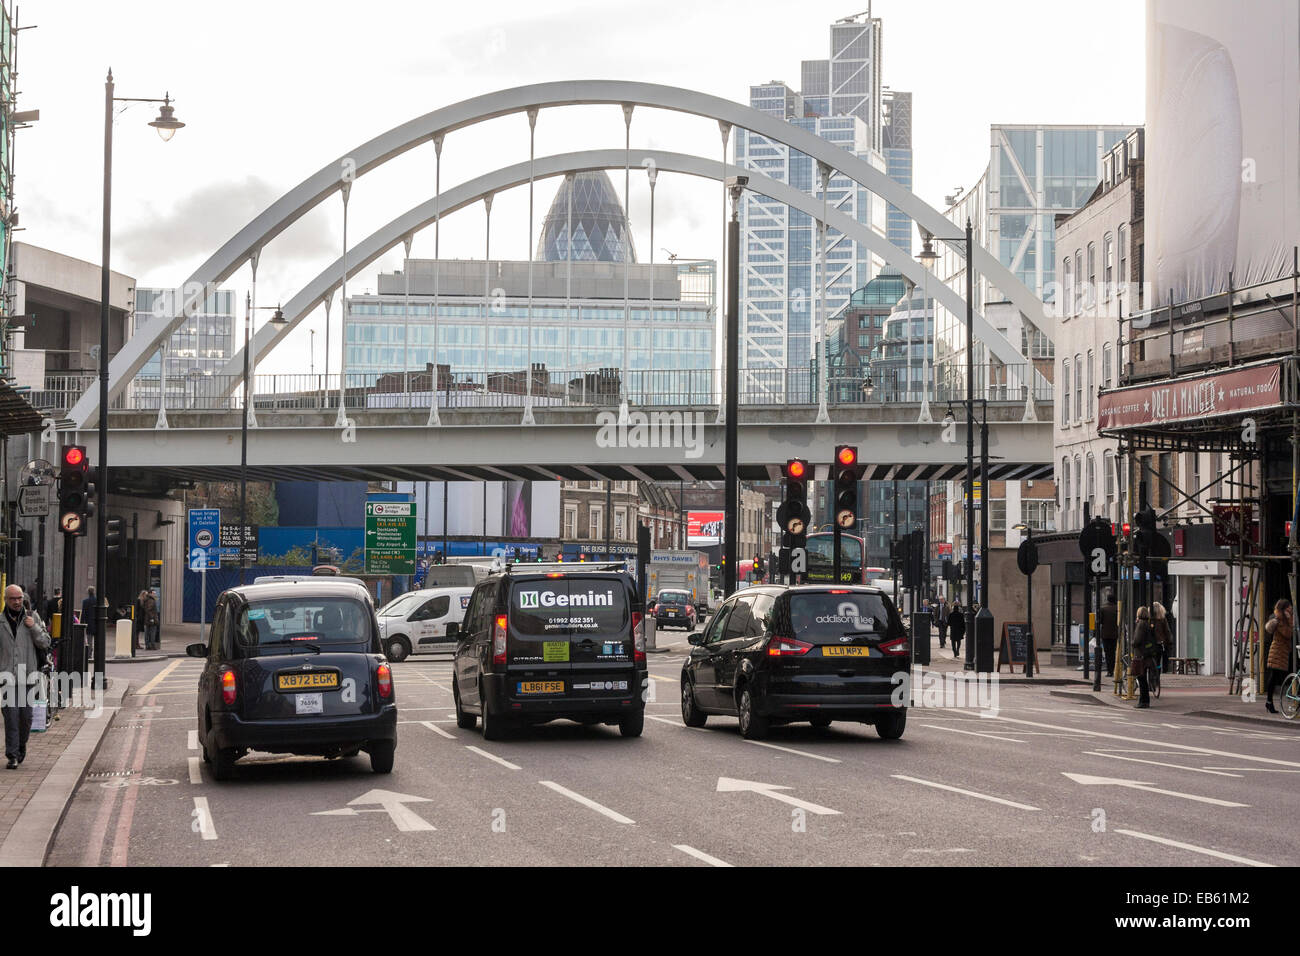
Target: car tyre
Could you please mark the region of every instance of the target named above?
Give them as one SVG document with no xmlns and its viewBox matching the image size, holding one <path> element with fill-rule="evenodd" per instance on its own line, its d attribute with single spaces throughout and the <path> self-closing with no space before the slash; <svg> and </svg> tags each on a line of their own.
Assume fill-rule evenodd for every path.
<svg viewBox="0 0 1300 956">
<path fill-rule="evenodd" d="M 681 678 L 681 709 L 683 722 L 686 726 L 695 728 L 704 727 L 707 721 L 707 714 L 700 711 L 696 702 L 692 682 L 684 671 Z"/>
<path fill-rule="evenodd" d="M 453 695 L 457 727 L 461 729 L 472 729 L 476 726 L 477 720 L 477 716 L 466 712 L 463 709 L 459 692 L 454 674 L 452 678 L 453 688 Z"/>
<path fill-rule="evenodd" d="M 480 684 L 481 717 L 482 721 L 481 733 L 484 741 L 497 741 L 505 739 L 509 729 L 506 721 L 500 716 L 492 711 L 489 702 Z"/>
<path fill-rule="evenodd" d="M 828 727 L 832 724 L 832 719 L 828 717 L 816 717 L 811 719 L 810 723 L 815 728 L 823 729 Z"/>
<path fill-rule="evenodd" d="M 372 772 L 379 774 L 390 774 L 394 765 L 396 740 L 371 741 L 367 748 L 369 753 Z"/>
<path fill-rule="evenodd" d="M 222 749 L 213 747 L 212 751 L 211 768 L 213 779 L 219 782 L 231 780 L 235 775 L 235 762 L 238 757 L 238 751 L 232 748 L 226 748 Z"/>
<path fill-rule="evenodd" d="M 644 728 L 644 710 L 638 708 L 621 719 L 618 724 L 621 735 L 626 738 L 635 738 L 641 736 Z"/>
<path fill-rule="evenodd" d="M 766 737 L 770 728 L 770 720 L 766 717 L 757 713 L 752 692 L 748 686 L 744 686 L 740 693 L 738 704 L 738 714 L 742 736 L 748 740 L 760 740 Z"/>
<path fill-rule="evenodd" d="M 877 732 L 881 738 L 893 740 L 901 738 L 905 730 L 906 718 L 906 711 L 899 711 L 888 714 L 877 719 L 876 726 Z"/>
<path fill-rule="evenodd" d="M 391 662 L 399 662 L 403 661 L 410 656 L 411 651 L 410 644 L 404 636 L 396 636 L 385 642 L 385 652 L 387 659 Z"/>
</svg>

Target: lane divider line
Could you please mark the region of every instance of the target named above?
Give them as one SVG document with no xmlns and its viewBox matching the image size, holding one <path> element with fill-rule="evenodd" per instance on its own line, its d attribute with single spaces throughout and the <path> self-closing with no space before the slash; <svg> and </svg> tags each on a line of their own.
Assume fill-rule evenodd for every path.
<svg viewBox="0 0 1300 956">
<path fill-rule="evenodd" d="M 187 757 L 188 762 L 189 782 L 192 784 L 203 784 L 202 773 L 202 759 L 199 757 Z"/>
<path fill-rule="evenodd" d="M 718 867 L 731 868 L 733 865 L 703 852 L 688 845 L 680 844 L 674 844 L 673 848 L 686 854 L 702 861 L 711 866 Z"/>
<path fill-rule="evenodd" d="M 922 727 L 926 727 L 930 729 L 936 729 L 968 735 L 977 736 L 1008 742 L 1025 743 L 1025 741 L 1019 739 L 965 730 L 933 724 L 923 724 Z"/>
<path fill-rule="evenodd" d="M 506 760 L 472 745 L 466 745 L 467 749 L 477 754 L 503 766 L 511 770 L 520 771 L 521 767 Z"/>
<path fill-rule="evenodd" d="M 1226 772 L 1214 769 L 1202 769 L 1164 762 L 1125 756 L 1097 751 L 1084 751 L 1083 753 L 1096 756 L 1160 766 L 1207 774 L 1240 778 L 1241 774 Z"/>
<path fill-rule="evenodd" d="M 952 786 L 899 774 L 892 774 L 894 778 L 960 794 L 996 803 L 1018 809 L 1037 812 L 1040 808 Z"/>
<path fill-rule="evenodd" d="M 439 727 L 432 721 L 419 721 L 423 726 L 441 736 L 448 739 L 456 739 L 455 735 L 448 732 Z"/>
<path fill-rule="evenodd" d="M 194 729 L 188 730 L 187 743 L 187 749 L 192 750 L 199 750 L 198 730 Z"/>
<path fill-rule="evenodd" d="M 806 757 L 830 763 L 840 763 L 840 760 L 795 749 L 755 740 L 744 740 L 745 743 L 752 744 L 792 754 Z"/>
<path fill-rule="evenodd" d="M 635 821 L 588 798 L 574 792 L 552 781 L 539 781 L 540 784 L 619 823 L 627 825 L 635 825 Z"/>
<path fill-rule="evenodd" d="M 214 840 L 218 838 L 215 829 L 207 798 L 203 797 L 194 797 L 195 814 L 200 825 L 200 832 L 204 840 Z"/>
<path fill-rule="evenodd" d="M 1114 832 L 1128 836 L 1201 854 L 1228 861 L 1256 867 L 1274 867 L 1275 864 L 1268 863 L 1229 854 L 1137 831 L 1117 828 Z"/>
</svg>

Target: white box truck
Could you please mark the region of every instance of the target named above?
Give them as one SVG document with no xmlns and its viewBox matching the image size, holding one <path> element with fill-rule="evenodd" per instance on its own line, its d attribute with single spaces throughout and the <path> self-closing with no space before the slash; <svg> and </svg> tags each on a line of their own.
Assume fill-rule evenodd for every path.
<svg viewBox="0 0 1300 956">
<path fill-rule="evenodd" d="M 647 600 L 652 602 L 661 590 L 672 589 L 686 590 L 690 593 L 700 619 L 712 611 L 713 606 L 710 592 L 710 569 L 707 556 L 702 552 L 691 550 L 653 550 L 647 572 L 648 583 Z"/>
</svg>

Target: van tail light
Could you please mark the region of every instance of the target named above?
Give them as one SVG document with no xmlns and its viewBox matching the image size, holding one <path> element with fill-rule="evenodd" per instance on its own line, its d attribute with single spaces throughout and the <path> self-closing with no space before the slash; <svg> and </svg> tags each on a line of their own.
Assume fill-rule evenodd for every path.
<svg viewBox="0 0 1300 956">
<path fill-rule="evenodd" d="M 493 642 L 493 664 L 506 665 L 507 623 L 507 616 L 503 614 L 496 616 L 494 621 Z"/>
<path fill-rule="evenodd" d="M 378 664 L 376 674 L 380 699 L 391 699 L 393 692 L 392 678 L 390 666 L 385 663 Z"/>
<path fill-rule="evenodd" d="M 644 624 L 644 615 L 640 612 L 632 612 L 632 619 L 634 646 L 634 664 L 646 663 L 646 654 Z"/>
<path fill-rule="evenodd" d="M 879 648 L 882 653 L 887 656 L 905 657 L 909 654 L 908 642 L 908 638 L 898 638 L 881 644 L 880 643 Z"/>
<path fill-rule="evenodd" d="M 227 705 L 233 705 L 237 697 L 237 682 L 235 673 L 231 668 L 226 668 L 222 671 L 220 679 L 223 703 Z"/>
<path fill-rule="evenodd" d="M 813 645 L 790 638 L 773 636 L 769 641 L 767 649 L 767 655 L 776 657 L 789 656 L 802 656 L 812 649 Z"/>
</svg>

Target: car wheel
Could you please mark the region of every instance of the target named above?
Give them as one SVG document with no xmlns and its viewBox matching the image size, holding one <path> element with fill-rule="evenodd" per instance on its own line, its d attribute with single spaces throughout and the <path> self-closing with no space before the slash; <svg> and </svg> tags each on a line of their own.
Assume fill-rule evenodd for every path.
<svg viewBox="0 0 1300 956">
<path fill-rule="evenodd" d="M 638 709 L 619 720 L 619 728 L 620 732 L 623 737 L 634 738 L 642 735 L 644 724 L 644 710 Z"/>
<path fill-rule="evenodd" d="M 237 758 L 237 751 L 231 748 L 219 749 L 214 747 L 212 751 L 211 768 L 213 778 L 217 781 L 227 781 L 233 778 L 235 774 L 235 762 Z"/>
<path fill-rule="evenodd" d="M 884 739 L 899 739 L 903 735 L 906 721 L 906 711 L 899 711 L 877 718 L 876 729 L 880 737 Z"/>
<path fill-rule="evenodd" d="M 684 724 L 689 727 L 704 727 L 707 720 L 707 715 L 699 710 L 695 699 L 692 682 L 684 671 L 681 678 L 681 711 Z"/>
<path fill-rule="evenodd" d="M 385 644 L 385 652 L 387 657 L 390 662 L 400 662 L 406 659 L 410 655 L 411 651 L 410 645 L 406 638 L 401 636 L 396 636 L 388 640 Z"/>
<path fill-rule="evenodd" d="M 480 684 L 481 717 L 482 721 L 481 731 L 484 741 L 497 741 L 505 739 L 508 729 L 506 721 L 492 711 L 489 702 Z"/>
<path fill-rule="evenodd" d="M 738 712 L 742 736 L 749 740 L 760 740 L 766 737 L 770 728 L 770 722 L 768 718 L 756 712 L 755 703 L 750 687 L 746 686 L 741 689 L 738 705 Z"/>
<path fill-rule="evenodd" d="M 829 727 L 832 722 L 831 718 L 825 717 L 814 717 L 810 722 L 813 727 L 818 728 L 824 728 Z"/>
<path fill-rule="evenodd" d="M 394 764 L 395 752 L 395 740 L 371 741 L 367 748 L 369 753 L 372 771 L 381 774 L 391 773 Z"/>
<path fill-rule="evenodd" d="M 463 709 L 459 692 L 454 674 L 452 678 L 453 688 L 453 695 L 457 727 L 461 729 L 472 729 L 476 726 L 477 720 L 476 715 L 467 713 Z"/>
</svg>

